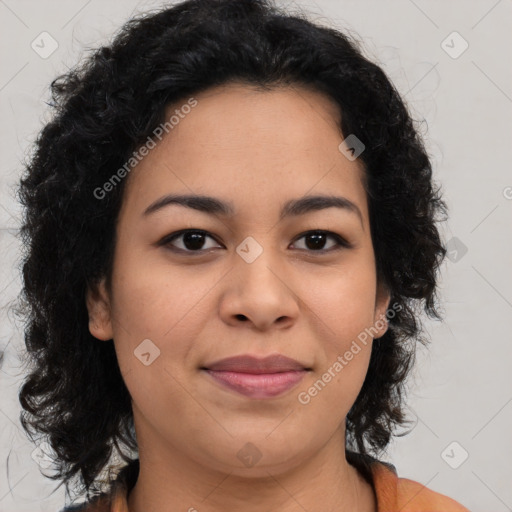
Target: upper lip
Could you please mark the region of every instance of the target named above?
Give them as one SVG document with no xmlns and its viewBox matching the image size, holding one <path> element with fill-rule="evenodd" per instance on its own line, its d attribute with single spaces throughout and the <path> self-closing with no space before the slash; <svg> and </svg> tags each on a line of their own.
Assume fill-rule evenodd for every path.
<svg viewBox="0 0 512 512">
<path fill-rule="evenodd" d="M 267 373 L 276 373 L 290 371 L 311 370 L 303 364 L 295 360 L 278 353 L 277 355 L 270 355 L 262 358 L 250 355 L 242 355 L 231 357 L 216 361 L 205 366 L 202 368 L 214 371 L 230 371 L 242 373 L 262 374 Z"/>
</svg>

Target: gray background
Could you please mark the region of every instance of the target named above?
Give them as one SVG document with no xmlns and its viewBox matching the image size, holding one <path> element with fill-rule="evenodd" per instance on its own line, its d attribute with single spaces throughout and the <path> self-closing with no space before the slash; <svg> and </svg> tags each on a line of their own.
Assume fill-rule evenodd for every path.
<svg viewBox="0 0 512 512">
<path fill-rule="evenodd" d="M 512 281 L 511 259 L 512 179 L 510 164 L 512 153 L 512 72 L 509 58 L 512 28 L 512 0 L 444 1 L 409 0 L 379 1 L 316 0 L 278 3 L 306 7 L 315 21 L 360 34 L 368 56 L 380 63 L 404 97 L 427 140 L 437 180 L 443 187 L 451 218 L 441 226 L 451 252 L 442 269 L 441 295 L 445 318 L 443 322 L 424 321 L 433 343 L 418 352 L 418 364 L 410 382 L 409 409 L 417 424 L 409 435 L 394 440 L 385 459 L 394 462 L 400 476 L 415 480 L 458 501 L 473 511 L 512 511 L 512 379 L 511 375 Z M 34 448 L 20 428 L 17 394 L 21 381 L 19 354 L 23 346 L 23 336 L 6 309 L 21 289 L 17 267 L 20 245 L 15 237 L 20 211 L 14 197 L 14 187 L 21 171 L 21 162 L 48 115 L 45 104 L 50 81 L 85 55 L 85 50 L 106 42 L 131 14 L 159 6 L 163 2 L 106 0 L 0 0 L 2 74 L 0 80 L 1 128 L 0 219 L 0 315 L 0 350 L 6 350 L 0 373 L 0 512 L 57 511 L 65 504 L 63 486 L 50 496 L 57 483 L 42 476 L 32 453 Z M 59 46 L 49 57 L 40 53 L 51 50 L 51 40 L 41 32 L 48 32 Z M 38 53 L 30 46 L 34 40 Z"/>
</svg>

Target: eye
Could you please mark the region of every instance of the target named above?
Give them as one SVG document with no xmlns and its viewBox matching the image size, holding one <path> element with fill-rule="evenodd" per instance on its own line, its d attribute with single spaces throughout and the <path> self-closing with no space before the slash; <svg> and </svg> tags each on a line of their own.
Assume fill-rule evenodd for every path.
<svg viewBox="0 0 512 512">
<path fill-rule="evenodd" d="M 195 252 L 200 253 L 212 247 L 203 248 L 205 238 L 209 238 L 215 240 L 205 231 L 196 229 L 194 230 L 190 229 L 188 230 L 184 230 L 167 236 L 162 239 L 159 245 L 171 246 L 172 250 L 179 252 L 186 252 L 191 253 Z M 182 238 L 181 247 L 177 247 L 172 244 L 173 241 Z"/>
<path fill-rule="evenodd" d="M 297 240 L 304 238 L 310 242 L 306 242 L 306 250 L 309 250 L 313 252 L 319 252 L 321 253 L 339 249 L 341 247 L 350 248 L 351 246 L 348 242 L 339 235 L 330 231 L 320 230 L 314 230 L 302 234 Z M 323 248 L 328 237 L 335 241 L 334 248 L 332 246 L 328 249 Z"/>
<path fill-rule="evenodd" d="M 206 238 L 216 241 L 207 231 L 196 229 L 189 229 L 173 233 L 163 238 L 158 245 L 170 246 L 171 250 L 178 252 L 191 253 L 201 253 L 214 247 L 204 247 Z M 295 240 L 306 239 L 306 249 L 298 248 L 301 250 L 306 250 L 310 252 L 315 252 L 322 253 L 338 249 L 342 247 L 348 248 L 352 245 L 339 235 L 330 231 L 320 230 L 313 230 L 302 234 Z M 324 248 L 327 239 L 334 239 L 334 244 L 329 248 Z M 181 239 L 178 247 L 174 242 Z"/>
</svg>

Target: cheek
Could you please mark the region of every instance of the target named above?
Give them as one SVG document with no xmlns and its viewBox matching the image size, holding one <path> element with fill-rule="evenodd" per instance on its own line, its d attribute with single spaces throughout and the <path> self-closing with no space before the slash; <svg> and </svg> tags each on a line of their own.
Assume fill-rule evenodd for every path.
<svg viewBox="0 0 512 512">
<path fill-rule="evenodd" d="M 323 332 L 323 339 L 335 349 L 342 350 L 347 343 L 373 324 L 375 303 L 376 281 L 372 266 L 361 261 L 352 265 L 348 264 L 336 271 L 331 268 L 308 278 L 298 290 L 297 295 L 302 298 L 313 315 L 305 311 Z"/>
<path fill-rule="evenodd" d="M 141 412 L 143 417 L 152 418 L 151 422 L 158 422 L 158 418 L 162 416 L 162 407 L 171 407 L 183 411 L 190 406 L 187 401 L 188 394 L 183 392 L 188 370 L 187 357 L 191 347 L 190 340 L 196 338 L 196 331 L 202 327 L 193 321 L 194 309 L 200 301 L 201 287 L 193 293 L 184 290 L 183 278 L 178 273 L 141 265 L 135 270 L 136 265 L 128 265 L 128 261 L 119 265 L 113 286 L 116 291 L 113 312 L 117 320 L 114 324 L 114 341 L 118 362 L 126 385 L 133 400 L 134 407 Z"/>
<path fill-rule="evenodd" d="M 134 369 L 138 371 L 145 368 L 144 362 L 152 361 L 150 371 L 139 377 L 149 385 L 152 381 L 163 378 L 156 374 L 159 367 L 165 368 L 173 374 L 179 375 L 185 371 L 189 363 L 187 358 L 192 347 L 192 341 L 198 338 L 206 320 L 211 313 L 206 310 L 209 302 L 205 299 L 219 277 L 210 273 L 194 272 L 192 266 L 181 269 L 167 265 L 147 264 L 145 259 L 137 256 L 136 252 L 124 251 L 128 256 L 116 261 L 116 272 L 113 276 L 114 299 L 112 305 L 114 340 L 119 363 L 124 375 Z"/>
<path fill-rule="evenodd" d="M 113 277 L 113 286 L 116 291 L 113 307 L 115 314 L 122 322 L 127 331 L 138 336 L 152 336 L 156 339 L 160 339 L 165 336 L 181 322 L 187 322 L 195 307 L 208 292 L 211 285 L 207 273 L 194 272 L 192 266 L 180 268 L 165 262 L 163 258 L 151 261 L 146 255 L 126 250 L 126 256 L 116 262 L 116 273 Z"/>
<path fill-rule="evenodd" d="M 322 408 L 330 409 L 333 404 L 339 404 L 339 414 L 346 414 L 356 399 L 367 373 L 372 347 L 371 327 L 374 321 L 374 315 L 376 283 L 371 258 L 364 264 L 364 259 L 360 257 L 359 262 L 351 266 L 347 264 L 343 269 L 320 278 L 309 280 L 310 285 L 303 288 L 302 295 L 313 314 L 308 314 L 310 321 L 315 323 L 310 329 L 316 331 L 319 341 L 319 367 L 312 387 L 307 390 L 302 388 L 316 405 L 318 414 L 322 414 Z"/>
<path fill-rule="evenodd" d="M 344 339 L 330 345 L 331 349 L 327 351 L 325 364 L 321 365 L 309 381 L 297 391 L 297 413 L 296 418 L 300 417 L 305 432 L 313 432 L 321 438 L 330 436 L 333 431 L 343 424 L 346 417 L 360 392 L 367 373 L 371 351 L 371 341 L 366 344 L 358 343 L 359 346 L 352 345 Z"/>
<path fill-rule="evenodd" d="M 315 420 L 321 417 L 327 426 L 328 431 L 344 419 L 357 398 L 367 374 L 372 348 L 372 338 L 365 330 L 371 323 L 370 315 L 366 314 L 367 304 L 363 301 L 359 307 L 352 305 L 339 314 L 332 312 L 332 317 L 323 320 L 334 325 L 333 329 L 325 329 L 322 338 L 319 363 L 314 374 L 307 384 L 299 389 L 297 399 L 305 414 L 311 422 L 311 428 L 315 428 Z"/>
</svg>

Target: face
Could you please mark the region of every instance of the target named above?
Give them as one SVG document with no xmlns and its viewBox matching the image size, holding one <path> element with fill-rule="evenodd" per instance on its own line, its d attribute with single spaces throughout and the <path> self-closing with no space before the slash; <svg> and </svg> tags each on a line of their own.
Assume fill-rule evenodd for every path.
<svg viewBox="0 0 512 512">
<path fill-rule="evenodd" d="M 111 296 L 103 284 L 87 293 L 91 333 L 100 340 L 113 340 L 123 378 L 131 395 L 139 451 L 156 460 L 192 459 L 206 467 L 239 474 L 289 468 L 318 452 L 334 437 L 344 446 L 344 420 L 359 393 L 368 368 L 372 342 L 371 335 L 363 344 L 361 334 L 370 331 L 376 339 L 386 332 L 384 317 L 390 296 L 378 286 L 361 160 L 349 160 L 338 148 L 343 139 L 339 129 L 340 115 L 336 105 L 320 93 L 295 86 L 262 92 L 234 82 L 196 95 L 197 104 L 187 112 L 129 174 L 118 220 Z M 216 360 L 247 354 L 257 357 L 282 354 L 309 368 L 292 387 L 274 396 L 249 396 L 221 383 L 205 370 Z M 213 197 L 231 209 L 194 208 L 171 202 L 148 208 L 167 195 L 197 195 Z M 310 196 L 342 197 L 342 206 L 283 208 Z M 251 467 L 242 456 L 253 454 L 260 460 Z M 186 101 L 168 108 L 166 119 Z"/>
</svg>

